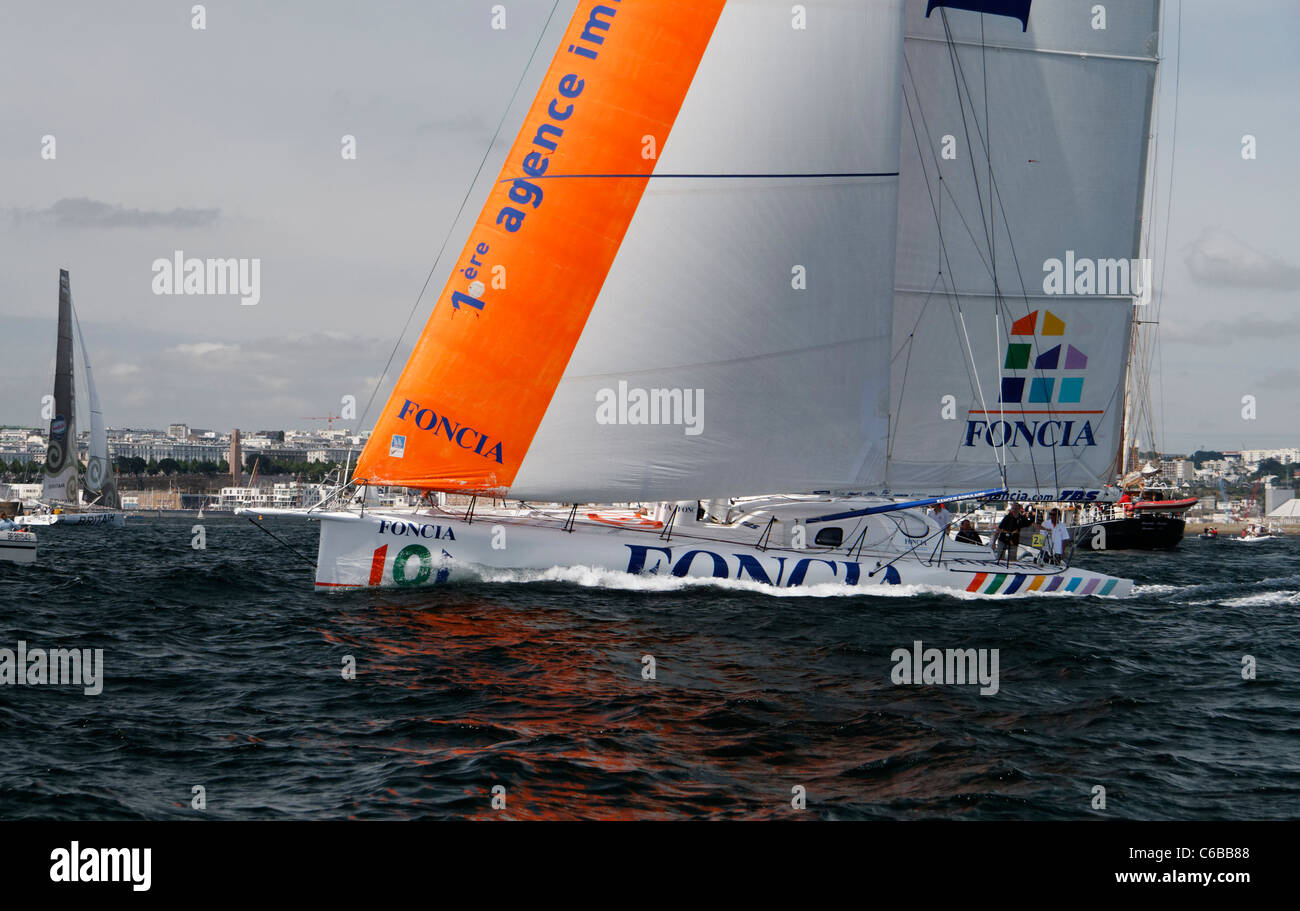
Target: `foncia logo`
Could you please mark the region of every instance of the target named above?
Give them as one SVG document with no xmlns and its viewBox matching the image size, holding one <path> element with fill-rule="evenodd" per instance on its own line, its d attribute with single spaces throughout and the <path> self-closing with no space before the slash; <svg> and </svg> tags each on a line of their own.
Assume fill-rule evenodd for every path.
<svg viewBox="0 0 1300 911">
<path fill-rule="evenodd" d="M 1085 353 L 1065 340 L 1066 322 L 1049 311 L 1035 310 L 1013 323 L 1002 368 L 1011 375 L 1004 375 L 1001 381 L 999 408 L 986 411 L 976 408 L 969 412 L 964 445 L 998 447 L 1068 447 L 1097 445 L 1090 420 L 1102 410 L 1081 410 L 1088 357 Z"/>
</svg>

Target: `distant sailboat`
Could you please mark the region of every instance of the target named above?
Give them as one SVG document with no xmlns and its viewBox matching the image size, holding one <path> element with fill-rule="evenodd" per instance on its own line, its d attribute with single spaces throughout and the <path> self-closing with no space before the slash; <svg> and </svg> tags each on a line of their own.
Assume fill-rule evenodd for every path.
<svg viewBox="0 0 1300 911">
<path fill-rule="evenodd" d="M 17 528 L 12 521 L 0 516 L 0 562 L 29 563 L 35 562 L 37 553 L 37 539 L 34 533 Z"/>
<path fill-rule="evenodd" d="M 952 242 L 952 203 L 936 210 L 928 162 L 906 160 L 974 115 L 969 89 L 954 78 L 949 58 L 988 62 L 1001 157 L 1014 141 L 1001 130 L 1038 118 L 1030 140 L 1064 142 L 1081 133 L 1081 115 L 1053 102 L 1073 84 L 1088 105 L 1119 104 L 1098 130 L 1123 139 L 1099 152 L 1096 137 L 1062 156 L 1087 160 L 1089 178 L 1124 163 L 1125 177 L 1114 190 L 1081 184 L 1061 161 L 1026 176 L 1024 147 L 998 193 L 968 177 L 959 201 L 977 213 L 981 194 L 1046 193 L 1054 208 L 1040 214 L 1026 197 L 1004 205 L 1043 233 L 1023 238 L 1034 251 L 1085 241 L 1135 255 L 1154 57 L 1118 64 L 1134 102 L 1089 60 L 1098 51 L 1112 67 L 1124 52 L 1051 7 L 1036 31 L 1027 0 L 896 0 L 815 6 L 805 29 L 791 29 L 789 4 L 772 0 L 600 4 L 582 0 L 568 24 L 549 70 L 459 259 L 352 473 L 358 487 L 396 486 L 475 496 L 467 508 L 369 509 L 339 495 L 307 514 L 321 523 L 316 585 L 321 589 L 434 584 L 465 570 L 570 567 L 748 581 L 786 589 L 826 583 L 865 590 L 899 583 L 994 595 L 1131 593 L 1132 581 L 1066 565 L 994 560 L 987 546 L 949 541 L 946 518 L 920 510 L 934 503 L 1005 497 L 1007 484 L 1097 485 L 1111 465 L 1092 451 L 1120 420 L 1104 403 L 1121 382 L 1131 300 L 1078 302 L 1005 299 L 995 280 L 983 286 L 990 250 L 961 251 L 962 275 L 945 268 L 941 297 L 981 309 L 982 347 L 954 335 L 948 308 L 926 308 L 925 291 L 895 281 L 896 237 L 899 263 L 941 263 Z M 1051 478 L 1036 475 L 1033 457 L 992 445 L 966 445 L 1000 414 L 1051 451 Z M 921 391 L 891 382 L 892 334 L 917 328 Z M 1039 372 L 1067 373 L 1056 397 L 1044 382 L 1013 403 L 1001 370 L 1023 376 L 1040 338 L 1051 341 L 1033 354 Z M 905 81 L 912 112 L 929 105 L 946 115 L 923 136 L 899 128 Z M 969 16 L 951 31 L 944 6 L 1001 14 L 1024 7 L 1016 21 Z M 939 413 L 944 394 L 972 394 L 966 422 Z M 1120 30 L 1119 43 L 1156 27 L 1154 6 L 1142 2 L 1138 24 Z M 919 494 L 903 503 L 885 494 L 886 485 Z M 482 505 L 479 496 L 519 501 L 518 508 Z"/>
<path fill-rule="evenodd" d="M 16 518 L 19 525 L 90 524 L 122 526 L 126 517 L 120 512 L 116 486 L 110 474 L 106 430 L 94 383 L 91 365 L 73 309 L 68 271 L 60 269 L 58 332 L 54 396 L 39 511 Z M 76 409 L 73 333 L 79 337 L 90 405 L 91 432 L 88 463 L 85 470 L 84 485 L 89 501 L 82 500 L 81 467 L 77 452 Z"/>
</svg>

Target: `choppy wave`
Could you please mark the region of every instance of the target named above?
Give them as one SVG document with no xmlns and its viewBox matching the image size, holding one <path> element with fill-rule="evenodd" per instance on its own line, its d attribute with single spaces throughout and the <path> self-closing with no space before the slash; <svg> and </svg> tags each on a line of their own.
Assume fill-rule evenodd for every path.
<svg viewBox="0 0 1300 911">
<path fill-rule="evenodd" d="M 1225 607 L 1245 607 L 1290 604 L 1300 604 L 1300 591 L 1267 591 L 1256 594 L 1225 600 L 1221 602 Z"/>
<path fill-rule="evenodd" d="M 207 818 L 791 818 L 790 787 L 806 787 L 809 816 L 828 819 L 997 818 L 1092 819 L 1092 786 L 1107 787 L 1110 818 L 1245 819 L 1291 817 L 1300 802 L 1300 680 L 1286 670 L 1300 665 L 1294 617 L 1300 600 L 1300 540 L 1284 539 L 1264 548 L 1228 548 L 1190 538 L 1174 553 L 1081 555 L 1080 564 L 1137 580 L 1133 598 L 999 598 L 903 585 L 854 590 L 831 584 L 779 591 L 752 581 L 640 576 L 576 567 L 530 572 L 485 571 L 448 586 L 317 595 L 301 560 L 244 522 L 209 522 L 207 550 L 191 549 L 189 520 L 152 520 L 117 529 L 43 529 L 39 564 L 0 569 L 0 646 L 103 648 L 106 681 L 99 697 L 62 687 L 0 687 L 0 818 L 125 819 L 189 818 L 192 785 L 208 788 Z M 968 686 L 894 684 L 894 652 L 923 648 L 999 650 L 997 695 Z M 278 535 L 303 554 L 315 549 L 315 526 L 267 518 Z M 492 810 L 491 787 L 508 788 L 509 810 Z M 1257 679 L 1242 678 L 1242 656 L 1258 657 Z"/>
</svg>

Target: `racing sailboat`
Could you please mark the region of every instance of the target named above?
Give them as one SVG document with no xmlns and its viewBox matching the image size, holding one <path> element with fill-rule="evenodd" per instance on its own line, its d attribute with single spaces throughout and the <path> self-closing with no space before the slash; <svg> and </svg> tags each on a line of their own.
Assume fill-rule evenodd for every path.
<svg viewBox="0 0 1300 911">
<path fill-rule="evenodd" d="M 1128 595 L 1132 581 L 1074 567 L 993 557 L 986 546 L 949 541 L 945 520 L 921 510 L 934 503 L 1007 497 L 1007 484 L 1094 488 L 1111 466 L 1095 454 L 1114 435 L 1119 413 L 1106 403 L 1120 381 L 1131 301 L 1044 299 L 1035 291 L 1005 294 L 996 276 L 1061 245 L 1134 255 L 1155 58 L 1142 46 L 1158 23 L 1154 4 L 1140 3 L 1137 21 L 1101 37 L 1090 33 L 1085 6 L 1065 2 L 1029 16 L 1030 0 L 901 0 L 813 6 L 803 21 L 784 2 L 581 2 L 566 27 L 540 89 L 435 307 L 358 460 L 351 488 L 306 513 L 321 522 L 317 589 L 423 585 L 485 570 L 586 566 L 618 571 L 753 581 L 774 587 L 916 585 L 987 594 Z M 424 490 L 427 504 L 409 511 L 366 507 L 366 491 L 378 485 Z M 947 134 L 964 132 L 968 149 L 983 148 L 981 165 L 938 157 Z M 939 413 L 966 386 L 973 397 L 965 421 Z M 898 334 L 917 343 L 912 372 L 899 376 Z M 1029 230 L 999 242 L 997 210 Z M 986 332 L 952 335 L 954 312 Z M 938 264 L 942 278 L 928 292 L 918 276 Z M 955 238 L 968 211 L 986 225 Z M 468 494 L 465 508 L 446 507 L 444 494 Z M 974 96 L 964 70 L 988 87 Z M 910 125 L 900 130 L 905 85 Z M 901 500 L 885 488 L 926 494 Z"/>
<path fill-rule="evenodd" d="M 40 501 L 37 510 L 15 518 L 16 524 L 29 526 L 87 524 L 122 526 L 126 516 L 119 510 L 116 486 L 110 472 L 106 428 L 94 383 L 92 368 L 72 303 L 69 273 L 60 269 L 57 349 L 53 403 Z M 90 409 L 90 432 L 89 455 L 83 476 L 77 450 L 76 407 L 73 334 L 79 338 Z"/>
</svg>

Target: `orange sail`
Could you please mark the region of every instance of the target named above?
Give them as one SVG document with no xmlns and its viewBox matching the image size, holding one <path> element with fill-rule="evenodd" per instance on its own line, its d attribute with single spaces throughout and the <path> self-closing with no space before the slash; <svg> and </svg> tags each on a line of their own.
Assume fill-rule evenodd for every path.
<svg viewBox="0 0 1300 911">
<path fill-rule="evenodd" d="M 513 481 L 579 339 L 658 159 L 646 149 L 664 147 L 723 7 L 723 0 L 698 0 L 689 4 L 582 0 L 577 9 L 486 204 L 357 465 L 354 478 L 366 483 L 485 493 L 505 490 Z"/>
</svg>

